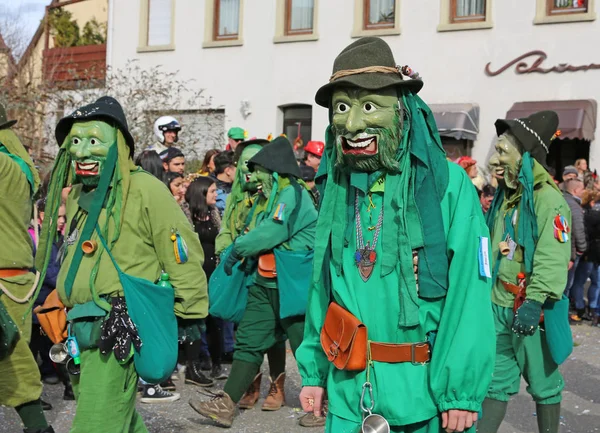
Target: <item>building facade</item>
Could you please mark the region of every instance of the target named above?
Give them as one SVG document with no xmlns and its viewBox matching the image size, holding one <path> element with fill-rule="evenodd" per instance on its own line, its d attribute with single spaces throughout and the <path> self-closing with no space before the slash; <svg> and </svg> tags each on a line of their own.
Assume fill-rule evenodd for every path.
<svg viewBox="0 0 600 433">
<path fill-rule="evenodd" d="M 425 83 L 420 95 L 434 110 L 439 129 L 450 156 L 471 155 L 483 166 L 491 151 L 496 137 L 494 123 L 497 118 L 524 116 L 540 109 L 555 109 L 559 114 L 562 134 L 552 145 L 549 162 L 557 170 L 581 157 L 589 158 L 592 168 L 600 164 L 600 152 L 594 142 L 597 119 L 596 99 L 600 93 L 600 54 L 591 48 L 600 35 L 600 25 L 596 19 L 595 0 L 161 0 L 109 0 L 109 16 L 107 62 L 114 68 L 124 67 L 132 58 L 148 69 L 159 65 L 192 80 L 211 97 L 213 106 L 226 112 L 222 136 L 230 126 L 243 126 L 251 136 L 286 133 L 290 139 L 322 140 L 328 121 L 328 112 L 314 103 L 314 94 L 330 77 L 333 60 L 340 51 L 358 37 L 370 35 L 382 36 L 390 45 L 398 65 L 408 65 L 420 74 Z"/>
</svg>

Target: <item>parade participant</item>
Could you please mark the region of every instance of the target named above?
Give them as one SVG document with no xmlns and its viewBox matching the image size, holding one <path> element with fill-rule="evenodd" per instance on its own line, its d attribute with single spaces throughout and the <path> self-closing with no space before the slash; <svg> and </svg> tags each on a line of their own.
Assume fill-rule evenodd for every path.
<svg viewBox="0 0 600 433">
<path fill-rule="evenodd" d="M 459 165 L 468 173 L 469 178 L 474 179 L 478 176 L 477 161 L 472 158 L 468 156 L 465 156 L 458 158 L 457 163 Z"/>
<path fill-rule="evenodd" d="M 244 141 L 246 137 L 246 133 L 243 128 L 237 127 L 233 127 L 229 129 L 227 134 L 228 138 L 228 142 L 225 149 L 227 151 L 235 151 L 238 144 Z"/>
<path fill-rule="evenodd" d="M 496 433 L 505 415 L 510 396 L 519 392 L 521 374 L 529 384 L 527 390 L 536 402 L 537 421 L 540 433 L 558 433 L 561 393 L 564 383 L 550 346 L 549 326 L 553 324 L 546 313 L 544 320 L 546 331 L 542 333 L 538 325 L 545 303 L 560 300 L 566 282 L 570 248 L 567 222 L 570 218 L 570 211 L 559 190 L 544 167 L 551 140 L 557 129 L 558 117 L 555 112 L 545 111 L 533 114 L 527 118 L 511 120 L 497 120 L 495 124 L 499 139 L 495 147 L 497 151 L 490 160 L 490 166 L 501 180 L 492 205 L 486 216 L 492 239 L 493 279 L 492 299 L 497 341 L 496 358 L 492 382 L 483 405 L 483 415 L 477 426 L 478 433 Z M 566 309 L 563 316 L 559 318 L 569 334 Z M 521 287 L 526 288 L 524 302 Z"/>
<path fill-rule="evenodd" d="M 178 134 L 181 129 L 179 122 L 174 117 L 168 116 L 161 116 L 154 122 L 154 134 L 159 140 L 145 150 L 152 150 L 160 154 L 166 150 L 179 140 Z"/>
<path fill-rule="evenodd" d="M 300 397 L 303 410 L 321 415 L 326 394 L 329 400 L 326 433 L 358 432 L 363 418 L 370 413 L 382 423 L 386 420 L 393 432 L 469 431 L 475 420 L 491 378 L 494 344 L 488 260 L 488 234 L 474 187 L 462 168 L 446 160 L 431 110 L 416 94 L 424 84 L 407 66 L 401 70 L 413 80 L 404 79 L 387 43 L 379 38 L 365 36 L 344 49 L 335 60 L 330 82 L 319 89 L 314 100 L 329 111 L 330 126 L 326 130 L 326 148 L 318 174 L 323 186 L 316 237 L 313 279 L 309 296 L 304 340 L 297 354 L 303 388 Z"/>
<path fill-rule="evenodd" d="M 185 171 L 185 157 L 183 153 L 178 149 L 174 147 L 169 147 L 168 149 L 160 153 L 159 155 L 162 161 L 162 164 L 165 172 L 175 172 L 179 173 L 183 175 Z"/>
<path fill-rule="evenodd" d="M 17 136 L 11 129 L 17 120 L 8 120 L 4 106 L 0 104 L 0 224 L 2 228 L 0 235 L 0 279 L 0 345 L 7 345 L 13 349 L 6 351 L 6 347 L 0 347 L 0 404 L 15 408 L 25 427 L 25 433 L 54 433 L 53 429 L 48 425 L 43 412 L 40 399 L 42 388 L 40 373 L 36 362 L 28 345 L 31 337 L 32 319 L 29 303 L 33 293 L 31 289 L 35 282 L 36 275 L 30 271 L 33 267 L 33 242 L 27 230 L 32 213 L 32 198 L 40 184 L 39 175 L 28 153 Z M 5 341 L 7 335 L 3 332 L 11 327 L 19 336 L 17 341 Z"/>
<path fill-rule="evenodd" d="M 36 260 L 37 268 L 43 271 L 48 265 L 52 235 L 56 230 L 56 213 L 60 204 L 61 190 L 68 180 L 74 180 L 67 202 L 67 223 L 62 264 L 57 282 L 57 289 L 61 300 L 69 310 L 69 333 L 79 347 L 79 355 L 70 359 L 71 368 L 79 362 L 79 367 L 69 370 L 78 406 L 70 432 L 148 432 L 135 408 L 139 364 L 136 355 L 153 341 L 140 338 L 148 324 L 140 321 L 133 323 L 130 314 L 144 307 L 149 315 L 157 310 L 155 297 L 160 290 L 143 290 L 161 277 L 161 288 L 165 288 L 166 273 L 174 292 L 174 308 L 183 336 L 199 334 L 200 322 L 207 314 L 208 305 L 206 277 L 202 269 L 203 253 L 197 236 L 170 193 L 158 179 L 135 166 L 132 160 L 134 145 L 123 110 L 115 98 L 103 97 L 93 103 L 78 109 L 58 122 L 55 133 L 60 149 L 52 172 L 46 209 L 46 218 Z M 175 323 L 175 317 L 163 311 L 151 324 Z M 164 358 L 166 353 L 153 353 L 151 359 Z M 170 351 L 176 352 L 176 342 L 172 341 Z"/>
<path fill-rule="evenodd" d="M 279 137 L 263 147 L 247 164 L 253 173 L 250 180 L 256 183 L 259 193 L 250 214 L 249 231 L 236 239 L 230 254 L 223 259 L 225 272 L 230 274 L 235 264 L 240 260 L 251 260 L 258 257 L 258 268 L 248 294 L 247 305 L 236 335 L 236 344 L 231 372 L 223 391 L 218 393 L 209 401 L 190 400 L 190 405 L 200 414 L 215 421 L 219 426 L 228 427 L 232 425 L 237 403 L 258 374 L 266 351 L 281 340 L 282 333 L 288 336 L 294 354 L 302 340 L 305 304 L 291 292 L 291 286 L 278 283 L 281 277 L 291 270 L 278 253 L 282 251 L 291 256 L 297 253 L 296 266 L 302 267 L 300 256 L 308 256 L 312 250 L 317 213 L 309 193 L 296 181 L 300 175 L 291 144 L 285 137 Z M 285 371 L 271 371 L 272 381 L 269 394 L 276 406 L 263 406 L 263 410 L 278 410 L 285 400 L 284 391 Z M 299 309 L 293 314 L 286 313 L 293 309 Z M 308 281 L 302 290 L 307 291 Z"/>
<path fill-rule="evenodd" d="M 312 168 L 317 173 L 319 166 L 325 146 L 323 142 L 319 141 L 309 141 L 304 148 L 304 153 L 303 164 Z"/>
</svg>

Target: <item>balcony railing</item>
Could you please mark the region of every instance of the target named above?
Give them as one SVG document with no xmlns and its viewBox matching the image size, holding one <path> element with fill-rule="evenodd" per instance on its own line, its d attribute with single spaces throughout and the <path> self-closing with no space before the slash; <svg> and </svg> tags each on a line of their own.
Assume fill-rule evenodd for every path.
<svg viewBox="0 0 600 433">
<path fill-rule="evenodd" d="M 106 74 L 106 44 L 96 45 L 79 46 L 64 48 L 51 48 L 43 51 L 43 75 L 45 84 L 61 88 L 70 89 L 82 87 L 100 87 L 104 86 Z"/>
</svg>

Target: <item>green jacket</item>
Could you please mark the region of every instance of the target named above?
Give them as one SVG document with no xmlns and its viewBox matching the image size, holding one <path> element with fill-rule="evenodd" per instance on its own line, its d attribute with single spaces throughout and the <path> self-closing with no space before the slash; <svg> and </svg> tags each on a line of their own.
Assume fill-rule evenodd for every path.
<svg viewBox="0 0 600 433">
<path fill-rule="evenodd" d="M 527 298 L 543 303 L 546 299 L 559 300 L 563 294 L 567 279 L 567 268 L 571 253 L 571 247 L 570 242 L 562 243 L 555 238 L 554 229 L 554 220 L 559 214 L 565 217 L 570 225 L 571 217 L 571 212 L 561 193 L 555 188 L 547 183 L 547 176 L 543 168 L 536 162 L 534 166 L 534 205 L 538 230 L 538 239 L 535 249 L 532 274 L 527 276 Z M 517 246 L 511 261 L 507 256 L 499 255 L 499 243 L 503 241 L 505 236 L 505 215 L 516 207 L 516 217 L 511 220 L 513 226 L 518 227 L 521 194 L 517 191 L 513 196 L 504 200 L 497 214 L 492 231 L 492 251 L 493 267 L 498 266 L 498 277 L 493 287 L 492 300 L 495 304 L 504 307 L 512 307 L 514 302 L 514 295 L 506 291 L 501 281 L 517 284 L 517 274 L 525 271 L 523 251 L 522 246 Z M 501 261 L 497 264 L 499 256 Z"/>
<path fill-rule="evenodd" d="M 175 290 L 175 314 L 181 318 L 194 319 L 207 317 L 208 308 L 207 281 L 203 270 L 204 254 L 197 235 L 172 195 L 158 179 L 140 169 L 131 173 L 131 181 L 120 236 L 111 251 L 121 269 L 125 273 L 154 282 L 158 279 L 162 270 L 166 271 Z M 83 256 L 74 284 L 70 299 L 66 298 L 64 284 L 78 239 L 67 239 L 76 226 L 80 233 L 85 223 L 85 216 L 73 224 L 73 219 L 80 208 L 78 202 L 82 194 L 81 185 L 75 185 L 70 193 L 67 202 L 67 230 L 65 237 L 66 254 L 57 281 L 59 296 L 67 307 L 71 307 L 75 304 L 82 304 L 92 300 L 90 289 L 90 276 L 95 260 L 94 256 Z M 118 275 L 108 255 L 104 253 L 101 258 L 98 276 L 94 282 L 98 295 L 123 296 L 123 291 L 118 279 Z M 181 265 L 176 262 L 171 238 L 172 230 L 178 231 L 187 244 L 189 260 Z M 106 219 L 105 209 L 97 222 L 102 228 Z M 115 230 L 111 221 L 110 234 Z"/>
<path fill-rule="evenodd" d="M 329 279 L 334 300 L 358 318 L 368 328 L 368 338 L 373 341 L 388 343 L 402 343 L 430 341 L 433 345 L 431 362 L 426 365 L 406 363 L 386 363 L 374 362 L 370 372 L 370 380 L 373 385 L 375 405 L 373 412 L 384 416 L 391 425 L 405 425 L 427 420 L 449 409 L 479 411 L 492 377 L 495 352 L 495 334 L 490 298 L 491 279 L 480 276 L 479 264 L 480 245 L 489 235 L 474 187 L 464 171 L 457 164 L 449 163 L 449 183 L 441 204 L 443 224 L 446 236 L 449 261 L 449 287 L 445 297 L 425 299 L 419 296 L 418 289 L 413 289 L 419 305 L 419 326 L 403 328 L 398 326 L 400 304 L 398 294 L 399 284 L 403 284 L 398 267 L 391 273 L 381 278 L 381 261 L 376 261 L 370 278 L 366 283 L 360 278 L 354 258 L 357 243 L 354 231 L 343 253 L 342 273 L 338 276 L 332 265 L 324 269 L 322 278 Z M 350 372 L 336 369 L 327 359 L 320 342 L 320 334 L 330 299 L 327 291 L 314 284 L 309 294 L 304 339 L 296 354 L 303 386 L 318 386 L 327 388 L 330 410 L 333 415 L 359 423 L 363 416 L 359 404 L 362 387 L 367 379 L 367 372 Z M 373 231 L 368 230 L 376 221 L 383 204 L 384 192 L 373 192 L 372 199 L 375 206 L 369 222 L 369 201 L 366 194 L 359 207 L 365 243 L 373 240 Z M 375 249 L 379 258 L 382 254 L 381 239 Z M 356 221 L 353 216 L 351 224 L 355 227 Z M 349 191 L 350 197 L 354 197 L 353 191 Z"/>
<path fill-rule="evenodd" d="M 0 246 L 0 269 L 9 268 L 33 268 L 33 242 L 28 232 L 28 228 L 32 214 L 31 187 L 20 166 L 6 154 L 0 152 Z"/>
</svg>

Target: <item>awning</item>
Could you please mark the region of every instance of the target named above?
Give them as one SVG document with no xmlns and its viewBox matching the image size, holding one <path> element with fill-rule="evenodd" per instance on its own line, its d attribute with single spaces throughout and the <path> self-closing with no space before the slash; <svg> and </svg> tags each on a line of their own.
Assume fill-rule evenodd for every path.
<svg viewBox="0 0 600 433">
<path fill-rule="evenodd" d="M 460 103 L 454 104 L 430 104 L 429 106 L 433 112 L 440 136 L 453 138 L 459 140 L 463 139 L 475 141 L 479 130 L 478 126 L 479 122 L 479 108 L 478 104 Z"/>
<path fill-rule="evenodd" d="M 560 138 L 579 139 L 590 141 L 594 141 L 597 115 L 597 102 L 592 99 L 587 100 L 542 101 L 524 102 L 515 103 L 507 113 L 507 119 L 511 119 L 527 117 L 536 112 L 546 110 L 553 110 L 558 114 L 559 120 L 559 128 L 561 132 Z"/>
</svg>

